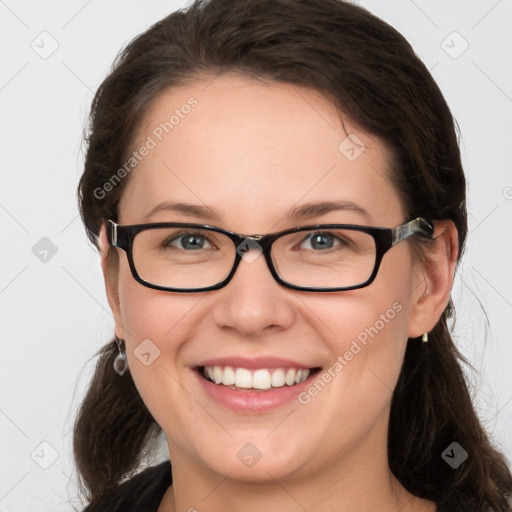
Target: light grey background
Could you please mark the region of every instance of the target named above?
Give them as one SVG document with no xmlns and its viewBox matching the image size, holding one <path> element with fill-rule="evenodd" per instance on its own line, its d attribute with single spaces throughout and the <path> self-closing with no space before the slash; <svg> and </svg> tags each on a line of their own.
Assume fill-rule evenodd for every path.
<svg viewBox="0 0 512 512">
<path fill-rule="evenodd" d="M 75 191 L 82 168 L 81 134 L 93 93 L 105 76 L 117 52 L 134 36 L 186 2 L 178 0 L 134 2 L 83 0 L 40 1 L 0 0 L 2 66 L 0 72 L 1 160 L 0 217 L 2 238 L 0 256 L 1 365 L 0 386 L 0 511 L 65 511 L 82 508 L 76 497 L 70 428 L 93 366 L 88 360 L 113 334 L 113 323 L 105 296 L 98 256 L 87 242 L 77 211 Z M 410 41 L 439 84 L 462 130 L 461 148 L 469 185 L 470 232 L 467 250 L 452 293 L 457 306 L 456 342 L 481 376 L 472 375 L 477 408 L 496 445 L 512 459 L 512 268 L 512 173 L 511 169 L 512 71 L 510 56 L 512 48 L 512 0 L 397 0 L 391 1 L 365 0 L 358 2 L 394 26 Z M 43 237 L 47 237 L 58 252 L 54 253 Z"/>
</svg>

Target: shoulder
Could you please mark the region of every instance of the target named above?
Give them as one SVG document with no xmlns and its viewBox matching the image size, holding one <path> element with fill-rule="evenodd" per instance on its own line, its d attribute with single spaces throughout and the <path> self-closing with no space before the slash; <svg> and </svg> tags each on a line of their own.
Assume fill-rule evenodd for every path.
<svg viewBox="0 0 512 512">
<path fill-rule="evenodd" d="M 89 505 L 83 512 L 150 512 L 156 512 L 167 489 L 172 482 L 171 469 L 171 465 L 169 459 L 161 464 L 147 468 L 123 483 L 111 494 L 95 505 Z"/>
</svg>

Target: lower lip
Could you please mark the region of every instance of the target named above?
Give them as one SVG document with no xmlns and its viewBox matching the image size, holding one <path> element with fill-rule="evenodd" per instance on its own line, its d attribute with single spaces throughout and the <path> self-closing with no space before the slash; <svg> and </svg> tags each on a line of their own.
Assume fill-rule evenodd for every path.
<svg viewBox="0 0 512 512">
<path fill-rule="evenodd" d="M 284 406 L 297 399 L 298 395 L 310 385 L 310 379 L 316 375 L 316 372 L 312 374 L 303 382 L 290 386 L 285 386 L 277 388 L 272 388 L 268 390 L 235 390 L 223 385 L 218 385 L 202 377 L 197 370 L 194 372 L 201 385 L 208 396 L 218 403 L 236 412 L 244 412 L 259 413 L 271 411 Z"/>
</svg>

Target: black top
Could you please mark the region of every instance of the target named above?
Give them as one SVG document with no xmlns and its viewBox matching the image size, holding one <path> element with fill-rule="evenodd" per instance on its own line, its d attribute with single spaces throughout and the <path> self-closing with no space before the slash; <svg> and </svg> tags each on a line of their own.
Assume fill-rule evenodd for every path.
<svg viewBox="0 0 512 512">
<path fill-rule="evenodd" d="M 171 468 L 170 461 L 166 461 L 158 465 L 147 468 L 127 481 L 123 482 L 115 492 L 96 506 L 89 505 L 83 512 L 157 512 L 159 506 L 166 491 L 172 482 Z"/>
</svg>

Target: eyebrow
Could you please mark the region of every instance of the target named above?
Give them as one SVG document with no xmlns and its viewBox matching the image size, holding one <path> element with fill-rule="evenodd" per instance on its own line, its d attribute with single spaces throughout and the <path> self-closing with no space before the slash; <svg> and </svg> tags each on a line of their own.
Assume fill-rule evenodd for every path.
<svg viewBox="0 0 512 512">
<path fill-rule="evenodd" d="M 207 220 L 221 220 L 221 216 L 214 208 L 198 205 L 190 204 L 179 202 L 162 202 L 155 207 L 145 216 L 145 220 L 147 220 L 153 215 L 162 211 L 169 211 L 183 214 L 184 215 L 191 216 Z"/>
<path fill-rule="evenodd" d="M 296 207 L 291 210 L 284 216 L 284 220 L 288 222 L 294 222 L 313 218 L 321 216 L 333 211 L 347 211 L 354 212 L 361 215 L 366 221 L 373 222 L 373 218 L 368 211 L 361 206 L 351 201 L 319 201 L 309 203 Z M 179 202 L 164 202 L 159 204 L 155 207 L 144 217 L 146 221 L 153 215 L 159 212 L 164 211 L 179 213 L 186 216 L 191 216 L 205 220 L 221 220 L 224 214 L 214 208 L 210 207 Z"/>
<path fill-rule="evenodd" d="M 372 222 L 373 218 L 367 210 L 351 201 L 324 201 L 320 202 L 311 202 L 293 209 L 283 218 L 287 221 L 293 221 L 310 219 L 316 217 L 326 214 L 332 211 L 349 211 L 357 213 L 364 217 L 366 221 Z"/>
</svg>

